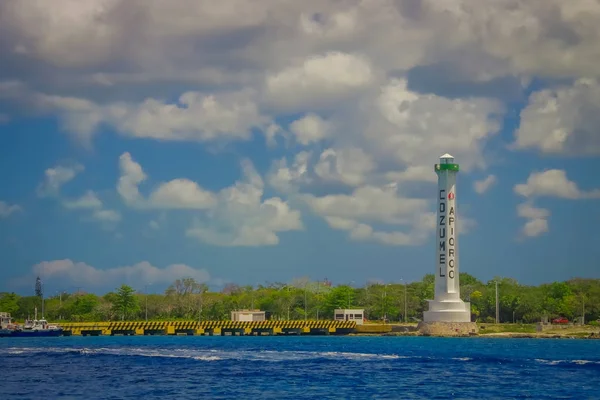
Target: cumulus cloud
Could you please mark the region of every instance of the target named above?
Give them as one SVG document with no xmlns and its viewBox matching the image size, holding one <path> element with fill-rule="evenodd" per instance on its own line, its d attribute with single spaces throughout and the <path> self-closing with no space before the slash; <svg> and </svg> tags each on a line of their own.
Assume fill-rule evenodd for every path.
<svg viewBox="0 0 600 400">
<path fill-rule="evenodd" d="M 2 201 L 0 201 L 0 218 L 6 218 L 15 213 L 22 210 L 22 209 L 19 205 L 15 204 L 10 204 L 6 202 Z"/>
<path fill-rule="evenodd" d="M 225 84 L 259 80 L 263 70 L 272 70 L 268 87 L 274 93 L 282 93 L 283 88 L 296 87 L 302 100 L 315 82 L 321 83 L 331 94 L 343 88 L 358 86 L 373 75 L 371 63 L 387 71 L 406 70 L 419 65 L 444 65 L 450 79 L 459 76 L 481 81 L 508 75 L 534 75 L 555 77 L 598 76 L 599 52 L 596 45 L 600 7 L 595 1 L 578 0 L 565 3 L 559 0 L 536 1 L 504 0 L 483 3 L 477 0 L 435 1 L 354 0 L 334 1 L 312 0 L 297 2 L 266 0 L 256 4 L 235 0 L 224 1 L 217 6 L 210 0 L 182 0 L 176 5 L 134 0 L 100 0 L 84 4 L 71 0 L 57 0 L 49 11 L 42 2 L 3 2 L 0 11 L 0 34 L 6 38 L 2 56 L 13 65 L 18 61 L 31 60 L 52 66 L 45 78 L 63 87 L 81 81 L 101 85 L 136 83 L 144 80 Z M 25 71 L 34 77 L 35 67 Z M 73 72 L 70 81 L 64 71 Z"/>
<path fill-rule="evenodd" d="M 37 192 L 38 196 L 43 197 L 54 196 L 58 196 L 61 187 L 70 181 L 75 178 L 75 176 L 84 170 L 83 164 L 75 164 L 71 166 L 63 166 L 59 165 L 45 170 L 44 175 L 44 180 L 38 185 Z"/>
<path fill-rule="evenodd" d="M 295 155 L 293 163 L 289 166 L 286 158 L 274 161 L 267 176 L 268 183 L 278 191 L 284 193 L 296 192 L 299 188 L 299 186 L 312 182 L 312 179 L 309 173 L 309 163 L 311 156 L 311 152 L 303 151 Z"/>
<path fill-rule="evenodd" d="M 485 166 L 485 162 L 482 152 L 485 141 L 498 132 L 501 126 L 498 117 L 503 112 L 503 106 L 498 102 L 486 99 L 449 99 L 430 94 L 425 95 L 409 90 L 405 79 L 393 79 L 383 87 L 374 102 L 363 106 L 372 109 L 366 116 L 366 123 L 364 137 L 370 146 L 379 156 L 386 157 L 402 165 L 425 166 L 424 161 L 429 161 L 429 169 L 440 155 L 449 152 L 455 156 L 465 170 Z"/>
<path fill-rule="evenodd" d="M 117 184 L 117 191 L 125 203 L 131 206 L 141 208 L 176 209 L 208 209 L 215 205 L 216 201 L 214 194 L 200 187 L 197 183 L 184 178 L 180 178 L 159 184 L 146 199 L 139 191 L 139 185 L 148 178 L 141 165 L 134 160 L 130 153 L 126 152 L 121 155 L 119 159 L 119 163 L 121 175 Z"/>
<path fill-rule="evenodd" d="M 400 197 L 394 188 L 381 188 L 370 186 L 363 186 L 355 189 L 351 195 L 344 194 L 328 195 L 320 197 L 309 195 L 303 195 L 304 200 L 314 213 L 323 217 L 332 229 L 347 230 L 351 239 L 356 240 L 371 240 L 390 245 L 411 245 L 422 244 L 429 232 L 433 232 L 435 224 L 435 216 L 428 212 L 428 200 Z M 389 225 L 385 229 L 377 230 L 373 226 Z"/>
<path fill-rule="evenodd" d="M 12 283 L 19 286 L 30 285 L 36 276 L 42 276 L 46 283 L 59 283 L 63 286 L 78 286 L 85 290 L 115 288 L 123 284 L 128 284 L 141 291 L 143 284 L 169 284 L 178 278 L 190 277 L 199 282 L 207 282 L 211 279 L 209 272 L 204 269 L 197 269 L 184 264 L 172 264 L 164 268 L 159 268 L 145 261 L 129 266 L 123 266 L 104 269 L 94 267 L 83 262 L 77 262 L 70 259 L 44 261 L 33 266 L 30 273 L 16 279 Z"/>
<path fill-rule="evenodd" d="M 320 197 L 304 194 L 303 199 L 314 213 L 323 217 L 330 227 L 334 229 L 347 231 L 350 239 L 357 241 L 371 241 L 393 246 L 403 246 L 422 245 L 435 231 L 435 215 L 434 208 L 428 199 L 412 198 L 399 195 L 397 185 L 388 185 L 382 188 L 370 186 L 362 186 L 355 189 L 350 195 L 346 194 L 327 195 Z M 469 218 L 460 216 L 461 234 L 465 234 L 476 226 L 476 222 Z"/>
<path fill-rule="evenodd" d="M 60 192 L 61 187 L 72 180 L 85 169 L 83 165 L 79 164 L 75 164 L 72 166 L 57 166 L 46 170 L 44 180 L 37 186 L 37 194 L 41 197 L 52 197 L 57 199 L 66 209 L 74 211 L 86 210 L 89 212 L 84 218 L 84 220 L 90 220 L 102 223 L 107 229 L 112 229 L 115 223 L 121 221 L 121 215 L 117 210 L 105 209 L 102 201 L 93 190 L 88 190 L 81 196 L 77 198 L 64 198 Z"/>
<path fill-rule="evenodd" d="M 534 172 L 529 175 L 527 182 L 515 185 L 514 190 L 515 193 L 526 198 L 526 202 L 519 205 L 517 209 L 518 215 L 528 220 L 523 228 L 522 233 L 527 237 L 533 237 L 541 235 L 549 230 L 548 221 L 550 214 L 549 210 L 540 208 L 536 208 L 533 204 L 533 200 L 540 197 L 552 197 L 571 200 L 584 199 L 600 198 L 600 189 L 595 189 L 588 191 L 581 190 L 575 182 L 569 180 L 564 170 L 553 169 L 540 172 Z"/>
<path fill-rule="evenodd" d="M 347 148 L 337 149 L 329 148 L 322 152 L 314 169 L 316 174 L 322 179 L 326 181 L 338 181 L 351 186 L 358 186 L 364 182 L 368 174 L 374 170 L 376 166 L 370 155 L 366 154 L 361 148 Z"/>
<path fill-rule="evenodd" d="M 340 52 L 329 52 L 322 55 L 312 55 L 296 65 L 288 67 L 279 72 L 268 77 L 266 81 L 267 93 L 274 107 L 289 110 L 315 109 L 321 107 L 331 106 L 331 103 L 355 93 L 359 90 L 368 87 L 374 76 L 369 60 L 362 56 L 353 54 L 347 54 Z"/>
<path fill-rule="evenodd" d="M 522 184 L 517 184 L 514 188 L 515 193 L 528 198 L 545 196 L 550 197 L 555 197 L 569 199 L 600 198 L 600 189 L 596 189 L 589 191 L 582 191 L 575 182 L 568 180 L 565 170 L 552 169 L 540 172 L 534 172 L 529 175 L 526 183 Z"/>
<path fill-rule="evenodd" d="M 149 203 L 158 208 L 172 208 L 207 209 L 213 207 L 217 200 L 213 193 L 202 188 L 196 183 L 187 179 L 183 179 L 179 178 L 162 184 L 152 192 L 149 198 Z"/>
<path fill-rule="evenodd" d="M 600 66 L 600 5 L 593 1 L 456 0 L 452 1 L 422 0 L 415 1 L 373 0 L 240 1 L 180 0 L 175 4 L 134 0 L 98 0 L 84 3 L 72 0 L 55 0 L 51 9 L 41 1 L 0 2 L 0 54 L 5 66 L 0 73 L 0 98 L 6 102 L 21 101 L 30 109 L 57 116 L 64 129 L 85 145 L 91 145 L 94 134 L 109 129 L 125 137 L 159 141 L 220 142 L 250 139 L 255 131 L 262 131 L 270 147 L 275 147 L 279 135 L 287 135 L 286 145 L 303 145 L 293 160 L 280 154 L 266 180 L 281 193 L 301 193 L 311 183 L 322 184 L 319 195 L 304 193 L 312 199 L 311 208 L 326 216 L 331 224 L 354 232 L 353 237 L 400 243 L 410 240 L 376 227 L 379 222 L 335 214 L 320 200 L 364 203 L 371 194 L 392 204 L 411 197 L 403 188 L 403 182 L 436 182 L 432 167 L 439 155 L 450 151 L 465 172 L 487 168 L 486 145 L 501 130 L 505 109 L 496 90 L 501 83 L 514 80 L 522 92 L 536 76 L 574 83 L 533 92 L 515 135 L 515 149 L 537 149 L 548 154 L 595 155 L 600 152 L 597 132 Z M 231 187 L 212 193 L 191 180 L 178 178 L 146 190 L 148 176 L 127 152 L 120 159 L 121 174 L 116 189 L 126 204 L 136 208 L 186 209 L 199 214 L 194 233 L 207 241 L 227 243 L 255 236 L 273 244 L 278 230 L 302 225 L 284 198 L 266 198 L 262 181 L 245 176 Z M 573 199 L 597 197 L 597 191 L 584 191 L 556 174 L 554 183 L 529 180 L 515 191 L 528 199 L 538 196 L 556 196 Z M 72 178 L 66 170 L 50 169 L 38 192 L 44 196 L 55 195 Z M 99 218 L 118 218 L 89 197 L 65 201 L 65 207 L 87 209 Z M 373 194 L 381 187 L 402 189 L 391 201 L 385 191 Z M 339 196 L 331 189 L 339 183 L 355 190 Z M 473 188 L 482 194 L 493 182 L 484 179 Z M 405 227 L 424 225 L 422 221 L 407 221 Z M 461 91 L 448 94 L 451 85 L 461 85 Z"/>
<path fill-rule="evenodd" d="M 328 123 L 314 113 L 309 113 L 302 118 L 295 121 L 290 124 L 290 130 L 295 136 L 297 141 L 302 144 L 305 145 L 318 142 L 326 138 L 329 134 L 331 129 Z"/>
<path fill-rule="evenodd" d="M 566 86 L 555 89 L 547 89 L 534 92 L 529 99 L 529 103 L 521 112 L 521 120 L 519 128 L 515 132 L 515 140 L 514 147 L 521 149 L 533 148 L 545 153 L 571 155 L 600 155 L 600 136 L 597 129 L 600 124 L 600 85 L 597 79 L 579 79 L 571 86 Z"/>
<path fill-rule="evenodd" d="M 548 231 L 548 220 L 550 213 L 547 209 L 537 208 L 530 203 L 523 203 L 518 206 L 517 211 L 519 216 L 527 219 L 527 221 L 523 227 L 521 233 L 526 237 L 536 237 Z"/>
<path fill-rule="evenodd" d="M 63 206 L 69 209 L 98 209 L 102 207 L 102 202 L 97 196 L 95 192 L 89 189 L 85 194 L 80 197 L 76 199 L 63 201 Z"/>
<path fill-rule="evenodd" d="M 275 245 L 279 243 L 278 233 L 303 229 L 300 212 L 291 208 L 287 202 L 278 197 L 274 197 L 263 200 L 264 188 L 264 182 L 250 161 L 246 160 L 242 162 L 243 178 L 231 186 L 223 189 L 217 194 L 218 202 L 204 218 L 198 218 L 186 233 L 189 237 L 195 237 L 204 242 L 219 246 L 254 246 Z"/>
<path fill-rule="evenodd" d="M 265 129 L 270 121 L 267 117 L 260 115 L 257 104 L 253 101 L 251 91 L 242 91 L 233 93 L 207 94 L 192 91 L 181 94 L 176 102 L 167 102 L 154 98 L 147 98 L 139 104 L 117 102 L 105 105 L 100 105 L 85 99 L 41 94 L 35 96 L 36 104 L 42 108 L 62 114 L 64 128 L 78 138 L 84 145 L 91 144 L 91 137 L 100 124 L 106 124 L 125 136 L 168 141 L 211 141 L 221 139 L 249 139 L 253 128 Z"/>
<path fill-rule="evenodd" d="M 140 193 L 137 185 L 148 178 L 140 164 L 133 160 L 129 153 L 125 153 L 120 157 L 121 173 L 117 188 L 123 199 L 129 205 L 142 209 L 188 209 L 205 211 L 201 214 L 197 214 L 191 227 L 186 231 L 186 235 L 207 243 L 220 246 L 251 246 L 274 245 L 279 243 L 278 232 L 303 229 L 300 212 L 292 209 L 287 202 L 278 197 L 264 198 L 264 182 L 250 161 L 245 159 L 241 162 L 243 177 L 232 185 L 214 193 L 202 188 L 195 182 L 185 179 L 177 179 L 161 184 L 145 199 Z"/>
<path fill-rule="evenodd" d="M 488 175 L 485 179 L 477 181 L 475 181 L 473 185 L 474 189 L 478 194 L 482 194 L 484 193 L 489 189 L 496 183 L 497 179 L 495 175 Z"/>
</svg>

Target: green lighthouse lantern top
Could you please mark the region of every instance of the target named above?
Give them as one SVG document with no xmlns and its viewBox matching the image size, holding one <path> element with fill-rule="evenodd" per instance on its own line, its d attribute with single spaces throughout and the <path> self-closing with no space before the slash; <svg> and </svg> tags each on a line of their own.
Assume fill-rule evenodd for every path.
<svg viewBox="0 0 600 400">
<path fill-rule="evenodd" d="M 458 172 L 459 170 L 459 165 L 455 163 L 454 162 L 454 157 L 447 153 L 440 157 L 440 162 L 439 164 L 435 164 L 435 170 L 436 172 L 441 171 L 451 171 Z"/>
</svg>

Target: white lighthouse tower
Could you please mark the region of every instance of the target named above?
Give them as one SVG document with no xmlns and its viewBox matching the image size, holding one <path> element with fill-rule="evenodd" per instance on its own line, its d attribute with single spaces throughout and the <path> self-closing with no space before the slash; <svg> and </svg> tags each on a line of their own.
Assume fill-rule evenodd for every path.
<svg viewBox="0 0 600 400">
<path fill-rule="evenodd" d="M 462 301 L 460 297 L 459 275 L 458 238 L 458 223 L 456 203 L 456 176 L 459 170 L 459 165 L 454 162 L 454 157 L 449 154 L 444 154 L 440 159 L 440 163 L 435 165 L 435 171 L 438 177 L 437 204 L 437 224 L 435 244 L 436 248 L 435 269 L 435 292 L 433 300 L 429 300 L 429 310 L 424 312 L 424 323 L 433 322 L 462 323 L 471 322 L 470 304 Z"/>
</svg>

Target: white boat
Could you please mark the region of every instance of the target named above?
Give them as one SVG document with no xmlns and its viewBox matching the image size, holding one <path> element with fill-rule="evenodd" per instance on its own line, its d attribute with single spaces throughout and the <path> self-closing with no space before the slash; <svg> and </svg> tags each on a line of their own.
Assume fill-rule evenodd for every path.
<svg viewBox="0 0 600 400">
<path fill-rule="evenodd" d="M 17 327 L 17 325 L 13 323 L 10 313 L 4 312 L 0 312 L 0 337 L 7 336 L 12 336 L 12 334 Z"/>
</svg>

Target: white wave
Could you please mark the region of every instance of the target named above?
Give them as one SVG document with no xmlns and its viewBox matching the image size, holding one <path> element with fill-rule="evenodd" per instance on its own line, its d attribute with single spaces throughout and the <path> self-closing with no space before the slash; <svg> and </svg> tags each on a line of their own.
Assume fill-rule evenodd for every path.
<svg viewBox="0 0 600 400">
<path fill-rule="evenodd" d="M 474 358 L 466 357 L 460 357 L 456 358 L 452 358 L 453 360 L 462 361 L 472 361 L 473 359 Z"/>
<path fill-rule="evenodd" d="M 586 360 L 553 360 L 539 359 L 535 359 L 535 361 L 543 364 L 550 365 L 556 365 L 564 363 L 583 365 L 590 364 L 595 364 L 600 365 L 600 361 Z"/>
<path fill-rule="evenodd" d="M 338 360 L 342 359 L 359 361 L 410 358 L 419 358 L 392 354 L 357 353 L 349 352 L 321 351 L 285 351 L 263 350 L 242 350 L 234 351 L 215 349 L 176 348 L 166 349 L 131 347 L 101 347 L 97 348 L 55 347 L 39 347 L 35 348 L 10 348 L 0 349 L 0 353 L 16 354 L 63 353 L 74 353 L 86 356 L 101 355 L 124 356 L 159 357 L 168 358 L 187 358 L 202 361 L 235 360 L 261 361 L 272 362 L 293 361 L 317 359 L 325 359 Z"/>
</svg>

